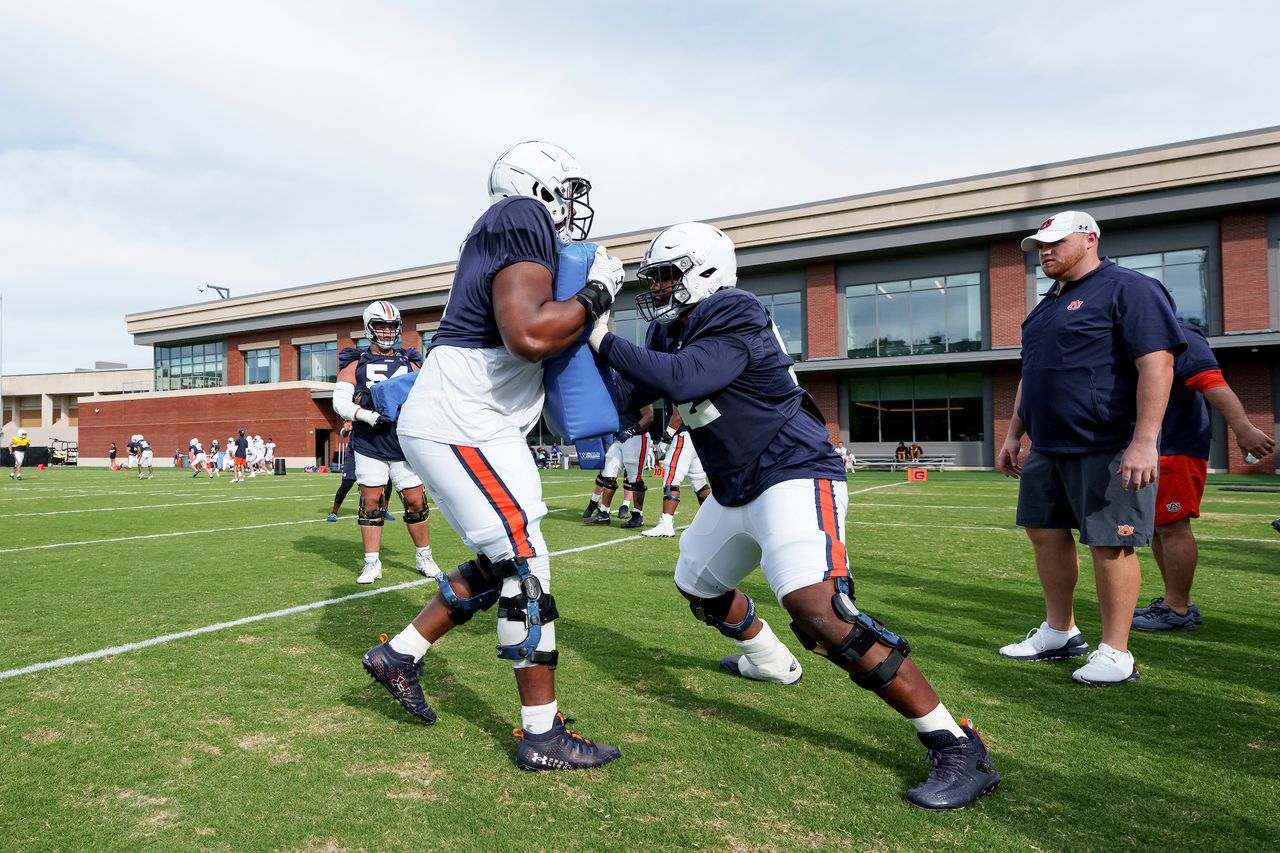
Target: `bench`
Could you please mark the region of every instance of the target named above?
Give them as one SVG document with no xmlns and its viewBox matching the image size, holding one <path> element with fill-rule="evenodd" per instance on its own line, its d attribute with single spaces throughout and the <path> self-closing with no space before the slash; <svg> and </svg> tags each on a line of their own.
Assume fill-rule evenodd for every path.
<svg viewBox="0 0 1280 853">
<path fill-rule="evenodd" d="M 860 470 L 864 469 L 896 471 L 908 468 L 924 468 L 942 471 L 948 466 L 954 466 L 955 460 L 955 454 L 926 454 L 915 460 L 902 461 L 897 459 L 895 453 L 885 455 L 861 455 L 856 457 L 856 461 L 853 466 L 854 470 Z"/>
</svg>

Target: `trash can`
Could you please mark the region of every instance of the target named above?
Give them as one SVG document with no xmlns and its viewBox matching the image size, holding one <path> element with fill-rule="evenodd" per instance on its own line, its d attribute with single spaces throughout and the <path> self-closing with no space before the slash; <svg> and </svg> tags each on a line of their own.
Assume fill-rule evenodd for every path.
<svg viewBox="0 0 1280 853">
<path fill-rule="evenodd" d="M 282 476 L 286 474 L 285 460 L 282 458 L 274 458 L 274 475 L 278 476 Z"/>
</svg>

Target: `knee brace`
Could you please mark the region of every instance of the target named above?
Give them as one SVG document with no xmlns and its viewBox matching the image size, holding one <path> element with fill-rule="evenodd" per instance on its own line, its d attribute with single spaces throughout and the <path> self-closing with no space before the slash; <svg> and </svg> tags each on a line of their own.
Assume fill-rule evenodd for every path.
<svg viewBox="0 0 1280 853">
<path fill-rule="evenodd" d="M 696 491 L 696 496 L 700 505 L 704 504 L 711 492 L 710 486 L 708 485 Z"/>
<path fill-rule="evenodd" d="M 408 525 L 416 524 L 424 522 L 429 518 L 430 508 L 424 497 L 422 504 L 422 509 L 419 511 L 410 511 L 406 505 L 403 515 L 404 522 Z"/>
<path fill-rule="evenodd" d="M 626 487 L 630 489 L 635 494 L 639 495 L 647 491 L 647 486 L 645 482 L 642 478 L 637 478 L 639 479 L 626 484 Z"/>
<path fill-rule="evenodd" d="M 689 605 L 693 616 L 708 625 L 717 628 L 724 636 L 737 640 L 749 629 L 756 620 L 756 611 L 754 601 L 744 594 L 748 603 L 747 613 L 738 624 L 730 624 L 725 621 L 735 598 L 735 591 L 732 590 L 714 598 L 697 598 L 691 601 Z"/>
<path fill-rule="evenodd" d="M 476 559 L 457 566 L 462 579 L 466 580 L 471 593 L 470 597 L 464 598 L 456 594 L 447 576 L 443 575 L 437 577 L 439 592 L 449 608 L 449 619 L 457 626 L 463 625 L 471 619 L 475 612 L 489 609 L 498 600 L 500 580 L 490 571 L 492 564 L 482 555 L 477 555 Z"/>
<path fill-rule="evenodd" d="M 841 619 L 852 626 L 845 638 L 833 648 L 827 649 L 810 637 L 793 620 L 790 627 L 797 638 L 806 649 L 822 656 L 839 665 L 855 665 L 877 642 L 890 648 L 890 654 L 870 672 L 850 675 L 851 680 L 860 687 L 877 693 L 891 684 L 910 652 L 907 640 L 886 629 L 880 622 L 857 608 L 851 593 L 852 589 L 846 577 L 837 581 L 837 591 L 832 600 L 833 609 Z"/>
<path fill-rule="evenodd" d="M 616 477 L 606 477 L 601 474 L 596 476 L 595 484 L 598 488 L 603 489 L 616 490 L 618 485 Z"/>
<path fill-rule="evenodd" d="M 362 503 L 358 510 L 358 526 L 380 527 L 384 526 L 385 521 L 383 509 L 383 504 L 380 502 L 378 507 L 371 509 L 366 509 Z"/>
<path fill-rule="evenodd" d="M 680 487 L 677 485 L 664 487 L 664 500 L 678 503 L 680 500 Z"/>
<path fill-rule="evenodd" d="M 542 664 L 554 669 L 558 660 L 558 650 L 538 651 L 537 647 L 541 639 L 543 626 L 555 620 L 558 614 L 554 598 L 550 593 L 544 593 L 540 581 L 529 570 L 527 560 L 518 557 L 492 564 L 495 577 L 503 578 L 515 575 L 519 584 L 519 592 L 514 596 L 500 598 L 498 616 L 502 619 L 523 624 L 527 633 L 523 640 L 507 645 L 498 645 L 496 649 L 498 658 L 516 661 L 524 660 L 534 664 Z"/>
</svg>

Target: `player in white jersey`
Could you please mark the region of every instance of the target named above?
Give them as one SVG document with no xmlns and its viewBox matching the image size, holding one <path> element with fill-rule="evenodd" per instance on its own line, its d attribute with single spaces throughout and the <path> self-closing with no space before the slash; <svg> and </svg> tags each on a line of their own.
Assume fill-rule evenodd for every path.
<svg viewBox="0 0 1280 853">
<path fill-rule="evenodd" d="M 152 448 L 142 435 L 138 435 L 137 439 L 139 447 L 139 479 L 143 479 L 143 468 L 147 468 L 147 479 L 154 479 L 154 456 Z"/>
<path fill-rule="evenodd" d="M 586 284 L 572 300 L 556 301 L 553 286 L 561 245 L 586 236 L 592 214 L 585 197 L 590 186 L 574 158 L 558 146 L 530 141 L 507 150 L 494 165 L 490 178 L 491 206 L 472 229 L 462 247 L 448 304 L 420 375 L 399 414 L 398 432 L 404 455 L 427 486 L 443 515 L 477 557 L 438 581 L 440 591 L 402 633 L 366 654 L 364 666 L 410 713 L 431 723 L 435 718 L 418 681 L 423 655 L 451 629 L 468 621 L 475 612 L 499 603 L 498 656 L 512 662 L 520 696 L 522 727 L 515 762 L 524 769 L 574 769 L 600 766 L 620 756 L 620 750 L 569 733 L 556 704 L 554 668 L 558 658 L 548 552 L 539 524 L 547 510 L 525 436 L 537 422 L 544 402 L 542 361 L 570 347 L 607 309 L 622 283 L 622 263 L 598 251 Z"/>
<path fill-rule="evenodd" d="M 674 517 L 681 499 L 680 485 L 687 477 L 701 506 L 712 491 L 689 431 L 684 429 L 679 411 L 674 409 L 665 432 L 663 446 L 665 473 L 663 480 L 663 503 L 662 514 L 657 524 L 641 534 L 650 537 L 675 537 Z"/>
<path fill-rule="evenodd" d="M 189 443 L 189 455 L 191 468 L 193 469 L 192 478 L 198 478 L 202 470 L 212 479 L 214 475 L 205 451 L 198 439 L 193 437 Z"/>
<path fill-rule="evenodd" d="M 647 489 L 643 475 L 643 465 L 649 453 L 650 440 L 647 432 L 654 419 L 653 406 L 645 405 L 637 410 L 619 412 L 620 428 L 607 452 L 604 467 L 596 479 L 596 490 L 583 514 L 585 524 L 608 525 L 611 521 L 611 502 L 618 488 L 618 473 L 624 474 L 624 499 L 618 513 L 619 519 L 628 519 L 621 526 L 627 529 L 640 528 L 643 524 L 643 510 L 644 496 Z M 635 511 L 629 511 L 629 503 L 635 501 Z"/>
</svg>

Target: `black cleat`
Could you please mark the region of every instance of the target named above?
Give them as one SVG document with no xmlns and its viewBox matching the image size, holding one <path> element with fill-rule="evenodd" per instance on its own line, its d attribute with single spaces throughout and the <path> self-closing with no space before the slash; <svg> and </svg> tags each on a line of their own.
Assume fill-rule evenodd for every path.
<svg viewBox="0 0 1280 853">
<path fill-rule="evenodd" d="M 595 514 L 598 508 L 598 502 L 592 498 L 584 510 L 582 516 L 584 520 L 589 519 Z"/>
<path fill-rule="evenodd" d="M 513 733 L 520 741 L 516 755 L 517 767 L 529 771 L 590 769 L 600 767 L 620 757 L 620 749 L 611 745 L 599 744 L 570 731 L 567 726 L 575 721 L 562 713 L 558 713 L 550 731 L 536 736 L 522 729 L 513 729 Z"/>
<path fill-rule="evenodd" d="M 635 529 L 643 527 L 643 516 L 641 511 L 632 511 L 627 521 L 619 526 L 623 529 Z"/>
<path fill-rule="evenodd" d="M 1280 518 L 1272 520 L 1271 525 L 1276 532 L 1280 534 Z"/>
<path fill-rule="evenodd" d="M 622 505 L 617 512 L 617 519 L 624 520 L 630 517 L 631 513 L 630 507 L 627 505 Z"/>
<path fill-rule="evenodd" d="M 960 727 L 968 739 L 957 738 L 945 730 L 918 734 L 918 738 L 928 749 L 931 771 L 923 782 L 906 793 L 905 798 L 908 803 L 922 809 L 939 811 L 962 808 L 971 804 L 983 795 L 995 790 L 1001 778 L 993 764 L 984 743 L 976 730 L 970 727 L 970 720 L 961 720 Z"/>
<path fill-rule="evenodd" d="M 584 523 L 590 525 L 600 525 L 607 526 L 611 524 L 611 514 L 606 510 L 601 509 L 588 518 L 584 519 Z"/>
<path fill-rule="evenodd" d="M 411 656 L 398 654 L 385 642 L 366 653 L 362 661 L 365 671 L 391 693 L 392 697 L 412 715 L 428 724 L 434 723 L 438 717 L 426 700 L 419 681 L 422 666 L 421 661 L 415 663 Z"/>
</svg>

